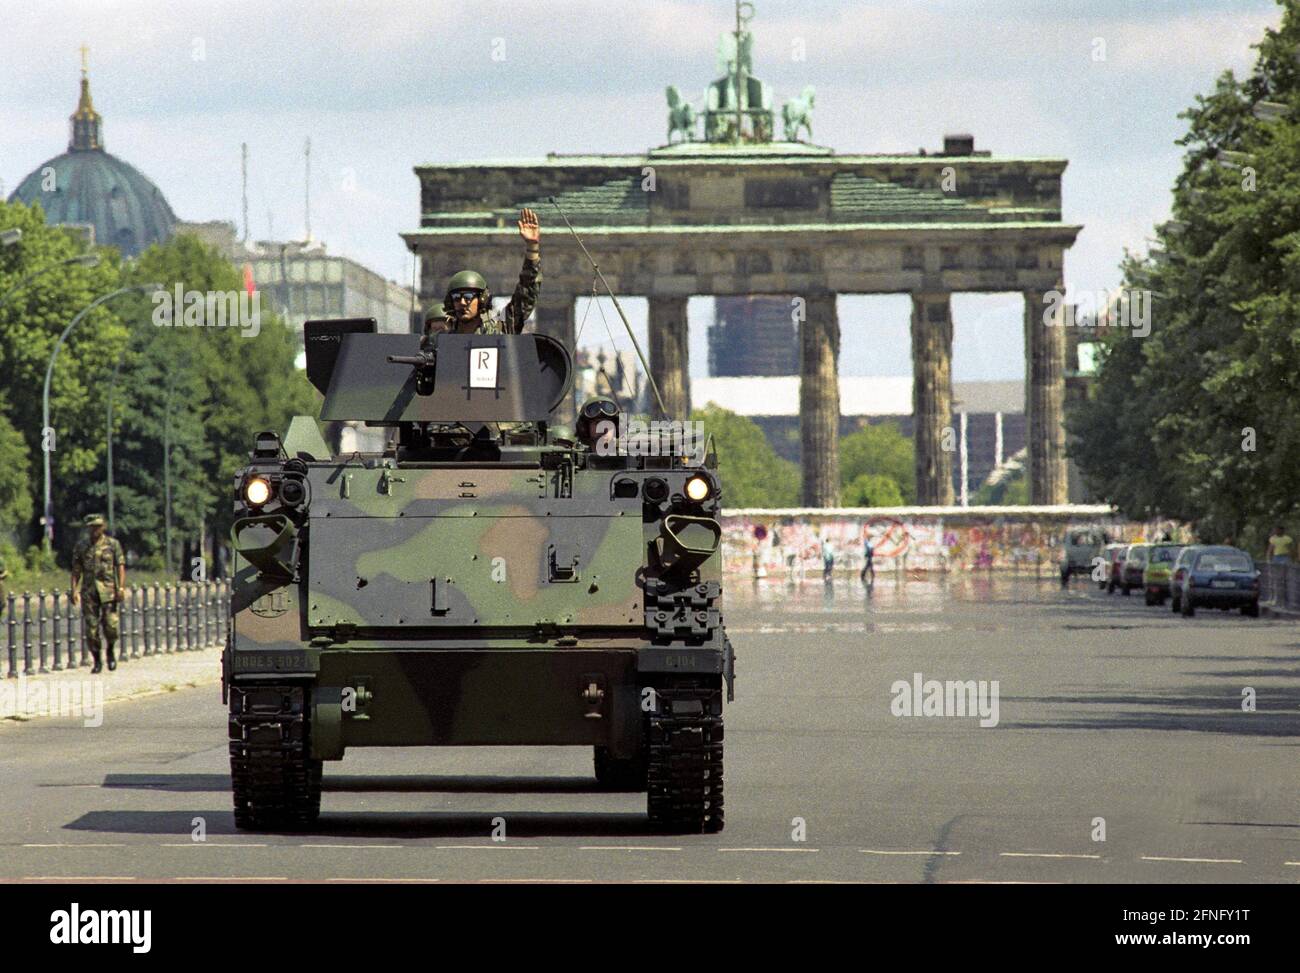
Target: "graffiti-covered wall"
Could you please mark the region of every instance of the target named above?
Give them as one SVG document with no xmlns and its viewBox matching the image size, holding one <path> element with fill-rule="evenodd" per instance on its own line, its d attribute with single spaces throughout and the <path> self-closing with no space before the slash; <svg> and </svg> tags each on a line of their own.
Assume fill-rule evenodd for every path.
<svg viewBox="0 0 1300 973">
<path fill-rule="evenodd" d="M 1175 533 L 1178 526 L 1134 523 L 1117 518 L 1106 506 L 1073 506 L 1051 507 L 887 508 L 862 509 L 736 510 L 723 513 L 724 572 L 765 575 L 822 573 L 828 553 L 836 573 L 861 570 L 866 539 L 870 538 L 876 571 L 963 571 L 987 569 L 1052 569 L 1059 559 L 1063 535 L 1069 527 L 1098 526 L 1112 542 L 1133 542 L 1165 528 Z"/>
</svg>

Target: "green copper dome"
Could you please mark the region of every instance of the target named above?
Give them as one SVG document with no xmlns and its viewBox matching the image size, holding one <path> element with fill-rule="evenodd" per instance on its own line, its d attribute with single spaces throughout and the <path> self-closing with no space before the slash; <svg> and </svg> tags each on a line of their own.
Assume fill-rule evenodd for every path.
<svg viewBox="0 0 1300 973">
<path fill-rule="evenodd" d="M 126 256 L 134 256 L 153 243 L 170 239 L 177 218 L 159 188 L 130 164 L 104 151 L 101 116 L 93 109 L 88 80 L 83 71 L 80 102 L 70 120 L 72 133 L 68 151 L 42 164 L 20 183 L 8 201 L 42 205 L 47 224 L 93 224 L 96 244 L 115 246 Z"/>
</svg>

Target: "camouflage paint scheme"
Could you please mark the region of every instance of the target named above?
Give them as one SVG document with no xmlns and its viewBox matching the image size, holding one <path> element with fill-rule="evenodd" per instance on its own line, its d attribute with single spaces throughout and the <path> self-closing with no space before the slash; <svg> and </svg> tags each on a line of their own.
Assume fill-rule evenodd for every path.
<svg viewBox="0 0 1300 973">
<path fill-rule="evenodd" d="M 500 447 L 500 456 L 471 462 L 413 459 L 391 452 L 328 457 L 313 420 L 297 417 L 276 457 L 255 454 L 250 468 L 275 481 L 296 454 L 307 498 L 294 509 L 279 506 L 279 495 L 255 512 L 238 505 L 235 539 L 238 555 L 232 595 L 232 640 L 222 660 L 225 684 L 308 682 L 312 691 L 312 757 L 338 760 L 349 745 L 565 744 L 606 746 L 617 756 L 631 755 L 641 743 L 641 691 L 660 674 L 689 674 L 730 684 L 731 657 L 720 613 L 721 556 L 718 547 L 687 569 L 665 567 L 659 553 L 667 511 L 714 520 L 720 499 L 715 472 L 671 458 L 597 456 L 572 441 Z M 684 501 L 684 484 L 698 474 L 712 480 L 712 495 L 702 506 Z M 643 485 L 651 478 L 665 481 L 669 500 L 657 506 L 643 498 Z M 259 546 L 277 544 L 277 560 L 258 555 Z"/>
</svg>

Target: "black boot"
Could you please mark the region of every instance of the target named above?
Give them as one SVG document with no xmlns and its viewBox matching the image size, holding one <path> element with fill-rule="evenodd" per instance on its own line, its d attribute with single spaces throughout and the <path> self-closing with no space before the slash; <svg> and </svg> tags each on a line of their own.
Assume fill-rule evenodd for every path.
<svg viewBox="0 0 1300 973">
<path fill-rule="evenodd" d="M 113 644 L 110 643 L 107 648 L 107 668 L 111 671 L 116 670 L 117 666 Z"/>
<path fill-rule="evenodd" d="M 102 666 L 101 657 L 99 651 L 91 650 L 91 655 L 93 662 L 93 666 L 91 670 L 91 674 L 99 674 L 102 670 Z"/>
</svg>

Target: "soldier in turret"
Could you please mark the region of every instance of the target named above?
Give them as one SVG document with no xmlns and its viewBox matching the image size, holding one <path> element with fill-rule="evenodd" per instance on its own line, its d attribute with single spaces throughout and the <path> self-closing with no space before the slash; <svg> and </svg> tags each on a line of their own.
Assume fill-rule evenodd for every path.
<svg viewBox="0 0 1300 973">
<path fill-rule="evenodd" d="M 485 278 L 474 270 L 464 270 L 453 276 L 449 282 L 443 306 L 444 317 L 431 317 L 426 323 L 424 334 L 426 339 L 434 334 L 443 332 L 499 334 L 519 334 L 538 299 L 542 277 L 540 267 L 540 229 L 535 211 L 522 209 L 518 223 L 519 232 L 525 243 L 525 256 L 519 279 L 511 299 L 499 316 L 491 307 L 492 297 Z"/>
</svg>

